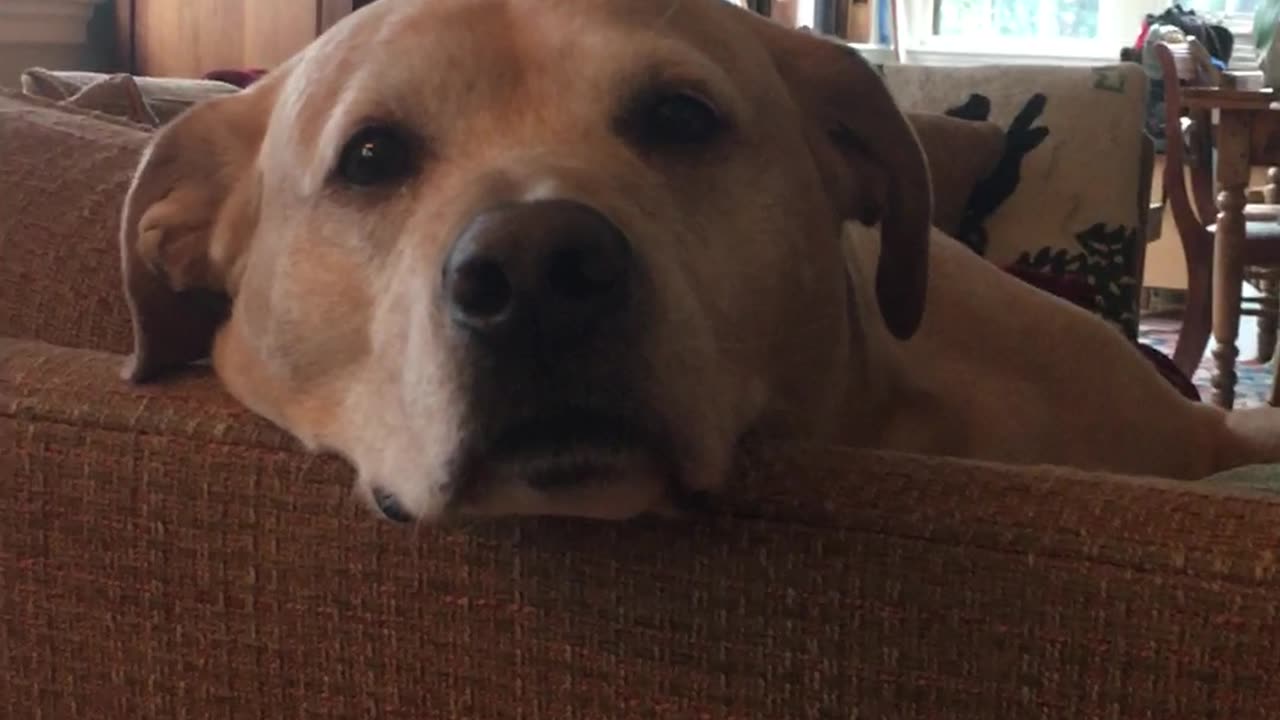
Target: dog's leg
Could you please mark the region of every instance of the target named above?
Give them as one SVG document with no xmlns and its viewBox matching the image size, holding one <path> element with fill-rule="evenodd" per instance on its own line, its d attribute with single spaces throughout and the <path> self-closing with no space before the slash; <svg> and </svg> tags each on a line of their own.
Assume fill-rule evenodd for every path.
<svg viewBox="0 0 1280 720">
<path fill-rule="evenodd" d="M 919 334 L 909 342 L 896 344 L 876 336 L 874 314 L 862 314 L 871 335 L 869 345 L 893 371 L 883 382 L 891 399 L 875 409 L 887 429 L 877 444 L 892 449 L 1020 463 L 1065 465 L 1095 470 L 1193 480 L 1245 464 L 1280 461 L 1280 409 L 1268 408 L 1230 413 L 1210 404 L 1191 401 L 1170 384 L 1130 340 L 1092 313 L 1035 288 L 997 268 L 939 232 L 931 246 L 929 306 Z M 855 287 L 865 286 L 869 258 L 860 257 L 875 248 L 854 232 Z"/>
</svg>

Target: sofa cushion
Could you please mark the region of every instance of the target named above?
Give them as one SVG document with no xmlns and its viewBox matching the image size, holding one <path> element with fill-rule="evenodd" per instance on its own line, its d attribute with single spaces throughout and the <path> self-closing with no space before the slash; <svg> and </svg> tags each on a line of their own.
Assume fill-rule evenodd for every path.
<svg viewBox="0 0 1280 720">
<path fill-rule="evenodd" d="M 994 170 L 1004 150 L 1004 130 L 994 123 L 960 119 L 933 113 L 907 113 L 908 120 L 914 128 L 924 150 L 929 168 L 933 192 L 933 224 L 948 234 L 955 234 L 961 222 L 974 187 Z"/>
<path fill-rule="evenodd" d="M 121 205 L 139 158 L 150 136 L 147 128 L 118 119 L 11 92 L 0 92 L 0 157 L 4 157 L 4 172 L 0 174 L 0 336 L 34 339 L 67 346 L 129 353 L 132 347 L 132 330 L 120 280 L 118 239 Z"/>
<path fill-rule="evenodd" d="M 240 88 L 230 84 L 213 80 L 142 77 L 135 77 L 134 81 L 149 109 L 160 124 L 166 123 L 195 103 L 211 97 L 239 92 Z M 21 81 L 24 92 L 35 96 L 57 101 L 71 99 L 88 87 L 111 77 L 103 73 L 50 71 L 42 68 L 32 68 L 23 72 Z"/>
<path fill-rule="evenodd" d="M 949 67 L 887 64 L 883 69 L 887 84 L 901 106 L 909 112 L 946 113 L 957 117 L 992 121 L 1006 129 L 1006 152 L 995 173 L 978 188 L 957 237 L 1001 267 L 1016 265 L 1060 275 L 1072 274 L 1082 277 L 1095 288 L 1095 312 L 1135 337 L 1145 201 L 1140 201 L 1146 78 L 1138 64 L 1096 67 L 1020 66 Z"/>
<path fill-rule="evenodd" d="M 134 78 L 127 74 L 116 74 L 105 77 L 90 84 L 60 104 L 124 118 L 130 121 L 150 127 L 157 127 L 160 122 L 146 101 Z"/>
</svg>

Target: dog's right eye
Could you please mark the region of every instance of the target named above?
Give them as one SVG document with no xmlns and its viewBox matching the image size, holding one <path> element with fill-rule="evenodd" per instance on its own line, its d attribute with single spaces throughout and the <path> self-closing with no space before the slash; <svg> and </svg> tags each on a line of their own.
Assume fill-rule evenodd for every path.
<svg viewBox="0 0 1280 720">
<path fill-rule="evenodd" d="M 378 186 L 404 179 L 414 172 L 416 160 L 413 144 L 403 131 L 383 124 L 363 127 L 351 137 L 342 149 L 336 169 L 336 176 L 349 185 L 360 187 Z"/>
<path fill-rule="evenodd" d="M 633 142 L 646 147 L 655 148 L 691 147 L 708 144 L 724 133 L 728 124 L 725 118 L 713 104 L 699 93 L 656 89 L 639 94 L 631 103 L 617 123 L 618 130 Z"/>
</svg>

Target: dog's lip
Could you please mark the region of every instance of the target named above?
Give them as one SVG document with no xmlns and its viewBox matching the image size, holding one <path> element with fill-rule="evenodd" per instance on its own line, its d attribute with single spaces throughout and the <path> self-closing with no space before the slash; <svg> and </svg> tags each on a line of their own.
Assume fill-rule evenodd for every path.
<svg viewBox="0 0 1280 720">
<path fill-rule="evenodd" d="M 453 474 L 454 500 L 463 502 L 474 492 L 481 492 L 486 478 L 514 468 L 528 486 L 541 492 L 571 491 L 589 484 L 608 484 L 622 467 L 648 463 L 665 484 L 675 487 L 682 483 L 675 445 L 659 423 L 642 421 L 632 414 L 588 408 L 571 407 L 530 414 L 504 424 L 486 439 L 470 445 L 462 454 Z"/>
<path fill-rule="evenodd" d="M 647 425 L 622 414 L 590 409 L 570 408 L 553 412 L 534 415 L 524 419 L 506 424 L 496 436 L 487 453 L 494 460 L 518 460 L 526 457 L 580 451 L 595 451 L 601 453 L 615 453 L 645 449 L 656 449 L 663 444 Z"/>
</svg>

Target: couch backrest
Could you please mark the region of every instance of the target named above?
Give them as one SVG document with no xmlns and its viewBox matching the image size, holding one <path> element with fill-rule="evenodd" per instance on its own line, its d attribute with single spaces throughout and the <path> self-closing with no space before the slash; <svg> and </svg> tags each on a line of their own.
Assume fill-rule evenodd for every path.
<svg viewBox="0 0 1280 720">
<path fill-rule="evenodd" d="M 374 519 L 351 496 L 351 467 L 340 459 L 290 452 L 290 439 L 226 397 L 213 378 L 195 372 L 152 389 L 107 393 L 116 359 L 62 349 L 14 347 L 6 359 L 0 342 L 0 411 L 0 449 L 16 460 L 8 476 L 0 465 L 0 718 L 448 718 L 556 720 L 883 718 L 1054 720 L 1214 718 L 1273 720 L 1280 705 L 1280 504 L 1274 498 L 1185 483 L 814 447 L 775 457 L 746 458 L 727 496 L 693 519 L 612 523 L 560 520 L 456 523 L 410 530 Z"/>
</svg>

